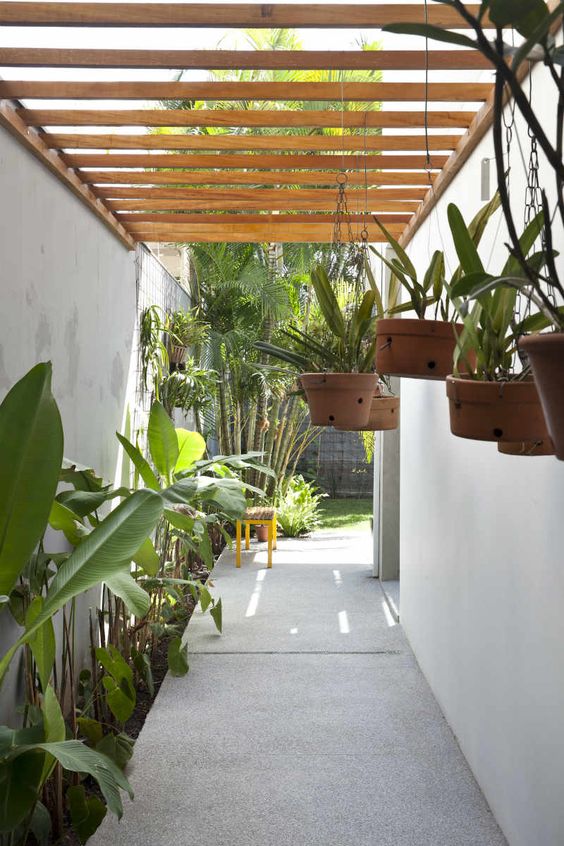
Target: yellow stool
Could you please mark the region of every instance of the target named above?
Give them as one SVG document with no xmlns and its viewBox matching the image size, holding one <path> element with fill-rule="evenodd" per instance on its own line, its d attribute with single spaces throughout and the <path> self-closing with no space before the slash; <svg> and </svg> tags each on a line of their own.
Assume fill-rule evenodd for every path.
<svg viewBox="0 0 564 846">
<path fill-rule="evenodd" d="M 245 548 L 247 551 L 250 547 L 250 529 L 251 525 L 267 525 L 268 529 L 268 568 L 272 568 L 272 550 L 277 548 L 277 524 L 276 509 L 267 507 L 253 507 L 247 509 L 242 519 L 236 522 L 236 567 L 241 567 L 241 554 L 242 524 L 245 523 Z"/>
</svg>

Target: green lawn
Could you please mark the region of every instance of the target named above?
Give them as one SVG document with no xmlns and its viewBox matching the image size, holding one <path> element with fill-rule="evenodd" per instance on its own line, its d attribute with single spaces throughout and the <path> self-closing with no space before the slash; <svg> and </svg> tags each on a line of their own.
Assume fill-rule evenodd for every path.
<svg viewBox="0 0 564 846">
<path fill-rule="evenodd" d="M 320 503 L 321 529 L 369 530 L 373 507 L 371 499 L 325 499 Z"/>
</svg>

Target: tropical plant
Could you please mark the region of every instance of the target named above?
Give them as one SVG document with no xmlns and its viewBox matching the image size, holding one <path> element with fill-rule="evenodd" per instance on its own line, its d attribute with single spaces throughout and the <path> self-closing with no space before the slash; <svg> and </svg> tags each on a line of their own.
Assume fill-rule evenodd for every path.
<svg viewBox="0 0 564 846">
<path fill-rule="evenodd" d="M 160 384 L 159 391 L 161 401 L 170 417 L 176 407 L 186 413 L 192 411 L 195 417 L 196 427 L 200 432 L 202 427 L 201 420 L 205 415 L 213 402 L 213 396 L 217 386 L 217 377 L 215 372 L 198 366 L 192 356 L 184 361 L 182 370 L 177 370 L 165 376 Z"/>
<path fill-rule="evenodd" d="M 159 386 L 169 369 L 169 357 L 166 342 L 165 344 L 166 319 L 161 309 L 156 304 L 144 309 L 140 319 L 139 336 L 139 354 L 141 362 L 142 382 L 146 390 L 154 390 L 156 398 L 159 399 Z"/>
<path fill-rule="evenodd" d="M 298 537 L 312 532 L 319 526 L 320 518 L 318 511 L 320 502 L 327 494 L 320 492 L 313 482 L 308 482 L 300 475 L 285 478 L 275 499 L 275 503 L 277 511 L 277 523 L 286 537 Z"/>
<path fill-rule="evenodd" d="M 421 281 L 414 266 L 407 253 L 382 224 L 375 218 L 376 222 L 395 254 L 392 259 L 388 259 L 371 246 L 371 250 L 391 270 L 387 315 L 392 317 L 403 312 L 413 311 L 419 319 L 425 319 L 428 306 L 435 306 L 434 317 L 447 321 L 453 318 L 452 304 L 450 300 L 449 291 L 463 271 L 460 265 L 456 270 L 448 283 L 445 277 L 445 261 L 443 251 L 435 250 Z M 468 226 L 467 232 L 474 246 L 478 246 L 488 222 L 500 205 L 500 195 L 496 193 L 492 200 L 483 206 Z M 406 302 L 398 305 L 399 286 L 407 292 L 408 298 Z"/>
<path fill-rule="evenodd" d="M 120 768 L 106 755 L 76 740 L 68 740 L 65 722 L 52 681 L 56 652 L 53 617 L 76 597 L 98 584 L 115 582 L 136 607 L 149 603 L 143 589 L 136 590 L 128 571 L 130 561 L 155 526 L 163 509 L 162 497 L 150 490 L 135 492 L 83 536 L 78 530 L 80 520 L 70 506 L 54 498 L 63 466 L 63 431 L 59 412 L 51 391 L 51 364 L 44 363 L 33 368 L 9 392 L 0 406 L 0 586 L 4 611 L 8 607 L 23 630 L 0 660 L 0 683 L 21 646 L 27 649 L 36 665 L 39 690 L 37 707 L 28 709 L 22 729 L 0 728 L 0 781 L 3 799 L 0 805 L 0 834 L 14 844 L 25 842 L 29 830 L 35 832 L 39 843 L 46 838 L 51 818 L 40 800 L 42 789 L 58 764 L 69 772 L 90 774 L 97 782 L 109 808 L 120 817 L 122 813 L 120 790 L 132 791 Z M 75 527 L 77 546 L 71 554 L 49 555 L 43 552 L 43 538 L 51 516 L 52 521 Z M 22 618 L 14 591 L 32 560 L 32 569 L 42 568 L 43 590 L 30 601 Z M 39 543 L 39 553 L 33 556 Z"/>
<path fill-rule="evenodd" d="M 373 371 L 376 346 L 374 308 L 380 315 L 383 311 L 380 294 L 372 276 L 368 277 L 371 285 L 370 290 L 363 291 L 357 283 L 350 286 L 332 284 L 325 268 L 319 265 L 311 271 L 310 277 L 322 318 L 322 335 L 318 338 L 310 331 L 304 331 L 294 323 L 281 331 L 281 337 L 287 344 L 283 347 L 262 340 L 256 344 L 257 348 L 273 357 L 290 364 L 300 372 L 319 372 L 323 371 L 364 373 Z M 340 286 L 344 301 L 339 302 L 337 290 Z"/>
<path fill-rule="evenodd" d="M 562 155 L 564 134 L 564 75 L 558 70 L 564 63 L 564 47 L 558 44 L 553 34 L 563 21 L 564 3 L 559 2 L 552 9 L 542 0 L 527 0 L 523 3 L 512 0 L 482 0 L 477 13 L 459 0 L 437 0 L 447 4 L 458 13 L 472 32 L 473 37 L 427 24 L 398 23 L 384 28 L 391 32 L 414 35 L 455 44 L 480 51 L 495 69 L 493 138 L 498 187 L 501 204 L 510 240 L 511 272 L 489 279 L 490 290 L 499 287 L 519 290 L 539 307 L 549 324 L 559 331 L 564 331 L 564 314 L 556 299 L 564 299 L 564 288 L 554 260 L 554 216 L 558 215 L 564 226 L 564 163 Z M 556 190 L 556 208 L 551 212 L 545 188 L 539 189 L 540 198 L 530 198 L 543 214 L 542 239 L 546 249 L 546 260 L 540 265 L 522 249 L 510 201 L 504 157 L 504 132 L 503 115 L 507 90 L 523 117 L 534 145 L 540 147 L 553 174 Z M 535 111 L 533 102 L 523 86 L 522 64 L 526 62 L 543 62 L 555 87 L 556 137 L 552 142 L 545 128 L 546 122 Z M 520 46 L 514 47 L 504 42 L 503 30 L 512 27 L 524 38 Z M 490 26 L 487 16 L 495 28 L 495 39 L 491 41 L 486 31 Z"/>
<path fill-rule="evenodd" d="M 520 319 L 514 315 L 518 290 L 516 286 L 500 286 L 496 281 L 501 278 L 522 278 L 524 270 L 516 256 L 510 254 L 500 274 L 489 274 L 485 269 L 474 240 L 459 210 L 453 203 L 448 206 L 449 223 L 456 251 L 461 264 L 461 272 L 449 288 L 449 294 L 458 314 L 464 323 L 464 329 L 458 340 L 455 356 L 455 371 L 460 360 L 465 358 L 468 350 L 472 349 L 476 356 L 475 379 L 490 381 L 502 381 L 525 378 L 529 372 L 527 367 L 518 372 L 514 371 L 514 361 L 519 337 L 525 332 L 542 328 L 548 324 L 548 317 L 541 311 L 530 313 Z M 548 260 L 546 251 L 530 253 L 543 227 L 542 211 L 528 225 L 518 240 L 520 252 L 527 258 L 528 263 L 542 271 Z M 467 298 L 475 300 L 472 309 Z"/>
<path fill-rule="evenodd" d="M 204 341 L 208 332 L 208 328 L 205 323 L 198 319 L 194 311 L 178 310 L 167 316 L 166 324 L 166 331 L 172 344 L 176 344 L 183 347 L 199 347 Z"/>
</svg>

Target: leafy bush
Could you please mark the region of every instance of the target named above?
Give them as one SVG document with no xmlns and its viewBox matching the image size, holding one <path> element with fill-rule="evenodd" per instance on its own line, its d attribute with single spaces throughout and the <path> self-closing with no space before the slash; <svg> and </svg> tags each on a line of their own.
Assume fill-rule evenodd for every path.
<svg viewBox="0 0 564 846">
<path fill-rule="evenodd" d="M 321 499 L 328 495 L 320 492 L 313 482 L 308 482 L 300 475 L 286 479 L 277 500 L 277 523 L 286 537 L 296 537 L 310 533 L 319 526 L 320 520 L 318 510 Z"/>
</svg>

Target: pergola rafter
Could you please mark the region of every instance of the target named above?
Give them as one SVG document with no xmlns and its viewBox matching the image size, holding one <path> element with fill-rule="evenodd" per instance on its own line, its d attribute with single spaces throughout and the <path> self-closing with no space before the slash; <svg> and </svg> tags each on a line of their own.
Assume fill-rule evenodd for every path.
<svg viewBox="0 0 564 846">
<path fill-rule="evenodd" d="M 66 49 L 47 47 L 0 47 L 0 68 L 92 68 L 93 79 L 28 79 L 0 79 L 0 122 L 55 173 L 130 247 L 138 240 L 267 240 L 324 241 L 333 238 L 338 173 L 347 172 L 348 206 L 358 233 L 365 225 L 372 240 L 382 241 L 382 234 L 370 216 L 377 213 L 397 237 L 409 235 L 432 206 L 437 189 L 442 190 L 489 123 L 492 83 L 482 76 L 487 64 L 481 54 L 467 49 L 407 50 L 351 50 L 347 51 Z M 440 27 L 466 28 L 454 9 L 443 3 L 410 3 L 325 4 L 29 2 L 0 2 L 0 26 L 66 27 L 301 28 L 375 29 L 394 22 L 430 22 Z M 174 80 L 175 71 L 186 70 L 461 71 L 456 81 L 416 80 L 400 81 L 304 81 L 291 78 L 286 81 Z M 98 80 L 94 73 L 100 68 L 129 69 L 170 69 L 171 80 Z"/>
</svg>

